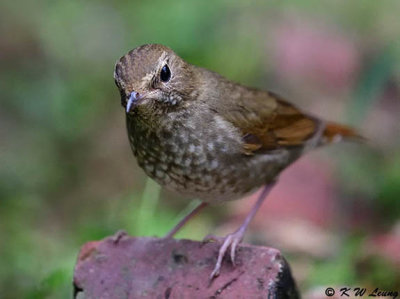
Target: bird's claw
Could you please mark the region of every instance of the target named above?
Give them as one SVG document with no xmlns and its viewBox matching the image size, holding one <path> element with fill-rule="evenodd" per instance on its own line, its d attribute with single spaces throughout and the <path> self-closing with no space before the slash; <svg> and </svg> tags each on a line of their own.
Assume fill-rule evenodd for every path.
<svg viewBox="0 0 400 299">
<path fill-rule="evenodd" d="M 231 261 L 234 267 L 236 265 L 235 262 L 235 257 L 236 249 L 238 245 L 242 240 L 244 235 L 244 231 L 240 229 L 233 233 L 229 234 L 224 238 L 221 238 L 213 236 L 206 236 L 204 240 L 206 242 L 211 241 L 209 240 L 216 241 L 223 239 L 223 242 L 221 247 L 220 247 L 216 264 L 210 276 L 210 283 L 215 277 L 219 276 L 223 258 L 225 254 L 229 247 L 231 248 L 230 255 Z"/>
</svg>

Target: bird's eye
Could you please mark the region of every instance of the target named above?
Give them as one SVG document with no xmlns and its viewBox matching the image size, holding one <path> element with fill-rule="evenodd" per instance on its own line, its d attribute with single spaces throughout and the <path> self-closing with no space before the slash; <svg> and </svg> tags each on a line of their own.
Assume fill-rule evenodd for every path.
<svg viewBox="0 0 400 299">
<path fill-rule="evenodd" d="M 160 74 L 160 78 L 162 82 L 167 82 L 169 81 L 171 77 L 171 73 L 169 67 L 166 65 L 165 64 L 161 70 Z"/>
</svg>

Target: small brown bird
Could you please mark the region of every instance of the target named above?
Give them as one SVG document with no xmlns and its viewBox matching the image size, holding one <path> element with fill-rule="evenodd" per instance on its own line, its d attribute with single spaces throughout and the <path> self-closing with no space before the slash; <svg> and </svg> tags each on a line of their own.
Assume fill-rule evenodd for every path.
<svg viewBox="0 0 400 299">
<path fill-rule="evenodd" d="M 203 202 L 180 222 L 166 237 L 172 237 L 189 218 L 207 205 L 241 198 L 263 186 L 261 194 L 241 227 L 233 233 L 226 236 L 220 249 L 216 265 L 211 275 L 211 279 L 219 274 L 223 257 L 230 246 L 231 259 L 234 264 L 236 247 L 242 240 L 247 227 L 271 189 L 282 170 L 311 149 L 346 138 L 359 138 L 358 134 L 348 127 L 325 121 L 303 112 L 274 93 L 246 87 L 228 80 L 216 73 L 187 63 L 167 47 L 157 44 L 147 44 L 131 50 L 116 63 L 114 75 L 115 81 L 121 95 L 121 104 L 125 107 L 128 135 L 133 153 L 146 174 L 163 186 L 188 197 L 198 198 Z"/>
</svg>

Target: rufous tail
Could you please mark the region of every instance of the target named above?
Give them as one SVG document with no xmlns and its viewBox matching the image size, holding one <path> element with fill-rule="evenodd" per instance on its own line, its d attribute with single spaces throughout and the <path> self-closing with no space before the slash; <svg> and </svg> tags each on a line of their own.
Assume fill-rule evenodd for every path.
<svg viewBox="0 0 400 299">
<path fill-rule="evenodd" d="M 332 122 L 327 122 L 324 130 L 322 136 L 322 144 L 333 143 L 339 142 L 343 140 L 363 141 L 367 140 L 353 129 L 344 125 L 339 124 Z"/>
</svg>

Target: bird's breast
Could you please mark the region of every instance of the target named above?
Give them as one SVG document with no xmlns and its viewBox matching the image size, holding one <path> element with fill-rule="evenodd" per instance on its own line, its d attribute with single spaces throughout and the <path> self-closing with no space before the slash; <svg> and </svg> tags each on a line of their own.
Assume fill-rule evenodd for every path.
<svg viewBox="0 0 400 299">
<path fill-rule="evenodd" d="M 185 195 L 197 197 L 206 201 L 235 199 L 265 183 L 258 173 L 257 169 L 252 166 L 255 161 L 254 157 L 243 156 L 241 136 L 231 125 L 215 114 L 187 113 L 172 115 L 160 122 L 160 126 L 150 127 L 135 118 L 127 117 L 127 126 L 131 147 L 140 167 L 152 178 L 162 185 L 169 189 Z"/>
</svg>

